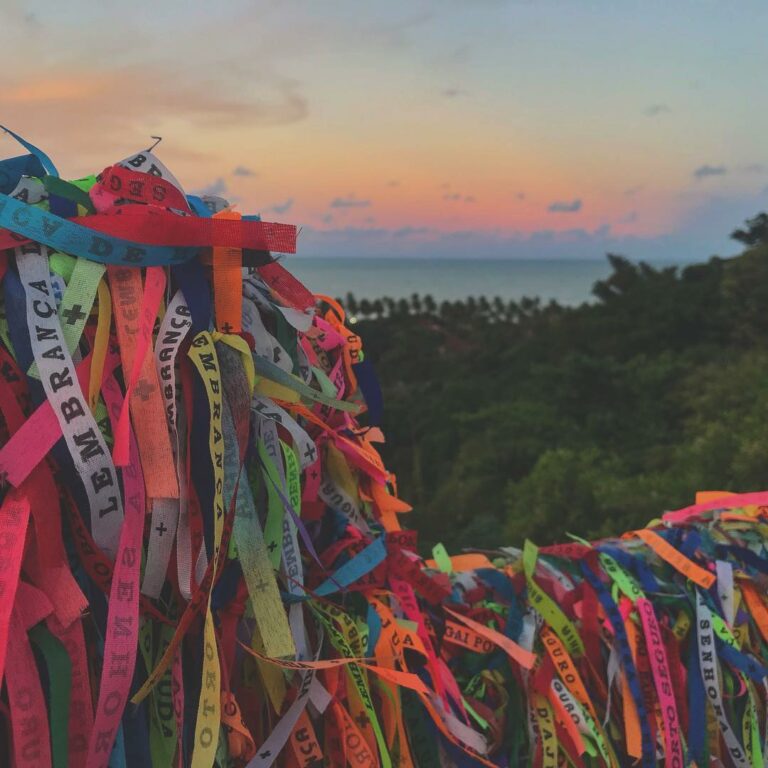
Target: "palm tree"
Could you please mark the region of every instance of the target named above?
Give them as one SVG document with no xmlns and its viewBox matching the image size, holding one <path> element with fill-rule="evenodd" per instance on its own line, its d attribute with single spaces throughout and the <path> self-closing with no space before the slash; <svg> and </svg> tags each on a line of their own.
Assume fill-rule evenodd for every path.
<svg viewBox="0 0 768 768">
<path fill-rule="evenodd" d="M 535 317 L 541 314 L 541 301 L 539 297 L 523 297 L 520 303 L 520 308 L 523 315 L 527 317 Z"/>
<path fill-rule="evenodd" d="M 374 316 L 378 319 L 382 318 L 384 311 L 384 305 L 382 300 L 377 298 L 372 303 L 372 309 Z"/>
<path fill-rule="evenodd" d="M 421 298 L 418 293 L 413 293 L 410 298 L 411 302 L 411 307 L 415 315 L 421 315 L 423 308 Z"/>
<path fill-rule="evenodd" d="M 437 306 L 435 301 L 431 294 L 427 294 L 424 298 L 424 307 L 425 311 L 429 314 L 433 314 L 437 311 Z"/>
<path fill-rule="evenodd" d="M 394 314 L 396 303 L 391 297 L 386 296 L 382 299 L 386 312 L 387 316 L 391 316 Z"/>
<path fill-rule="evenodd" d="M 750 219 L 746 220 L 744 229 L 735 229 L 729 237 L 740 242 L 749 247 L 768 242 L 768 216 L 764 213 L 760 213 Z"/>
<path fill-rule="evenodd" d="M 408 315 L 410 312 L 410 307 L 407 299 L 402 298 L 397 301 L 397 314 Z"/>
<path fill-rule="evenodd" d="M 350 315 L 354 316 L 358 314 L 359 309 L 357 300 L 351 292 L 348 292 L 346 296 L 345 305 L 347 311 Z"/>
<path fill-rule="evenodd" d="M 372 311 L 372 307 L 371 303 L 367 298 L 363 298 L 360 303 L 359 308 L 359 312 L 362 317 L 369 317 Z"/>
</svg>

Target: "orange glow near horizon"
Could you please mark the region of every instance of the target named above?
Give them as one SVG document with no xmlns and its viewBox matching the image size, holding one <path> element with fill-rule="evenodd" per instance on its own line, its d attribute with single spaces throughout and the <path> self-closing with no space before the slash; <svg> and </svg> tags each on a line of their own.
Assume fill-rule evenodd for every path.
<svg viewBox="0 0 768 768">
<path fill-rule="evenodd" d="M 693 17 L 679 9 L 629 9 L 614 16 L 552 0 L 553 8 L 499 3 L 441 5 L 425 0 L 422 13 L 400 0 L 374 12 L 340 1 L 322 11 L 278 6 L 258 12 L 239 0 L 224 12 L 171 1 L 156 10 L 149 28 L 106 8 L 86 26 L 55 4 L 32 16 L 15 3 L 0 11 L 0 62 L 0 98 L 2 121 L 47 151 L 69 178 L 95 171 L 148 144 L 150 134 L 165 137 L 157 153 L 191 192 L 214 188 L 244 211 L 296 223 L 309 231 L 355 237 L 358 232 L 408 233 L 409 238 L 436 241 L 450 233 L 474 232 L 482 239 L 545 237 L 552 232 L 594 239 L 596 250 L 611 244 L 693 239 L 715 250 L 739 220 L 758 211 L 768 193 L 768 155 L 763 155 L 766 110 L 743 94 L 763 88 L 758 76 L 768 59 L 755 23 L 744 26 L 734 13 L 720 12 L 715 20 Z M 707 57 L 707 44 L 737 39 L 745 61 Z M 19 150 L 6 138 L 0 152 L 8 157 Z M 631 23 L 643 33 L 630 40 L 625 33 Z"/>
</svg>

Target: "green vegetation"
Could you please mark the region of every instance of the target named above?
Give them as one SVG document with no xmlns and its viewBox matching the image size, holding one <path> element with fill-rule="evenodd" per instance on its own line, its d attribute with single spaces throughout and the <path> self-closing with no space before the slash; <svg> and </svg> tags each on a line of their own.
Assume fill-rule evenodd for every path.
<svg viewBox="0 0 768 768">
<path fill-rule="evenodd" d="M 697 490 L 747 491 L 768 488 L 768 254 L 766 216 L 757 216 L 733 237 L 749 247 L 741 256 L 680 268 L 656 268 L 609 254 L 613 274 L 593 287 L 595 301 L 572 309 L 527 298 L 516 304 L 482 298 L 438 305 L 428 296 L 409 301 L 343 302 L 360 319 L 356 327 L 376 368 L 385 394 L 385 460 L 397 476 L 400 493 L 416 507 L 407 523 L 418 529 L 425 549 L 441 539 L 453 553 L 466 546 L 521 545 L 526 536 L 541 544 L 563 539 L 566 532 L 594 538 L 641 526 L 664 511 L 691 503 Z"/>
</svg>

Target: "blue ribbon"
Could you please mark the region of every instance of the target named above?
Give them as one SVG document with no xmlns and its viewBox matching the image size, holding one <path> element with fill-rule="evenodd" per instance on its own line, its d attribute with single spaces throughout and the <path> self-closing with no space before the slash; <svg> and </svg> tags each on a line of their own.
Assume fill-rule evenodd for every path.
<svg viewBox="0 0 768 768">
<path fill-rule="evenodd" d="M 581 567 L 586 579 L 595 591 L 605 611 L 614 631 L 616 642 L 619 648 L 622 666 L 624 667 L 627 682 L 636 707 L 640 723 L 642 742 L 642 765 L 646 768 L 652 768 L 656 765 L 654 744 L 649 725 L 648 716 L 642 697 L 637 674 L 625 629 L 619 610 L 598 575 L 594 573 L 586 562 L 582 562 Z"/>
<path fill-rule="evenodd" d="M 47 154 L 11 130 L 4 126 L 0 125 L 1 129 L 10 135 L 20 144 L 39 160 L 40 163 L 47 173 L 52 176 L 59 177 L 59 174 L 54 164 Z"/>
<path fill-rule="evenodd" d="M 368 359 L 364 359 L 362 362 L 353 364 L 352 368 L 367 406 L 367 419 L 369 426 L 376 426 L 382 424 L 383 412 L 383 398 L 379 382 L 372 364 Z"/>
<path fill-rule="evenodd" d="M 369 630 L 366 652 L 368 656 L 372 655 L 381 633 L 382 625 L 380 617 L 374 608 L 369 603 L 367 613 L 367 619 L 366 619 Z"/>
<path fill-rule="evenodd" d="M 744 563 L 760 573 L 768 573 L 768 559 L 761 557 L 745 547 L 734 545 L 718 545 L 716 549 L 719 557 L 727 557 L 729 553 Z"/>
<path fill-rule="evenodd" d="M 4 194 L 0 194 L 0 226 L 33 241 L 46 245 L 58 251 L 106 264 L 134 266 L 155 266 L 179 264 L 190 260 L 198 254 L 198 248 L 149 245 L 126 240 L 101 233 L 14 199 Z"/>
<path fill-rule="evenodd" d="M 716 637 L 716 646 L 718 650 L 718 656 L 732 666 L 736 668 L 756 682 L 761 683 L 768 675 L 768 670 L 751 657 L 745 654 Z"/>
<path fill-rule="evenodd" d="M 386 558 L 387 553 L 383 538 L 377 538 L 333 573 L 331 578 L 327 579 L 313 591 L 318 596 L 326 596 L 334 593 L 345 587 L 349 586 L 374 569 Z"/>
<path fill-rule="evenodd" d="M 0 161 L 0 194 L 9 194 L 15 189 L 22 176 L 30 176 L 39 177 L 44 175 L 45 171 L 38 158 L 31 154 L 27 154 L 7 159 Z"/>
<path fill-rule="evenodd" d="M 641 557 L 635 556 L 615 546 L 609 545 L 601 545 L 595 548 L 599 551 L 609 555 L 624 568 L 636 576 L 644 591 L 652 593 L 661 591 L 661 587 L 645 560 Z"/>
</svg>

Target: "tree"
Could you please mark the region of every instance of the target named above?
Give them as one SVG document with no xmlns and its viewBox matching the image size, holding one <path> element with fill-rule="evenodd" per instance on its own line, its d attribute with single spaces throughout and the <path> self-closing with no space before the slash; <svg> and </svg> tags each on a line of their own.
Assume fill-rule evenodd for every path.
<svg viewBox="0 0 768 768">
<path fill-rule="evenodd" d="M 506 538 L 517 543 L 527 538 L 542 543 L 562 539 L 567 531 L 582 532 L 597 508 L 596 487 L 604 470 L 599 467 L 600 461 L 597 449 L 582 451 L 559 449 L 544 452 L 530 473 L 521 481 L 509 484 L 506 489 L 507 521 Z"/>
<path fill-rule="evenodd" d="M 423 303 L 425 311 L 429 314 L 435 314 L 437 309 L 437 305 L 432 295 L 430 294 L 425 295 Z"/>
<path fill-rule="evenodd" d="M 566 531 L 592 538 L 639 527 L 664 509 L 686 506 L 701 487 L 745 491 L 765 488 L 764 427 L 768 419 L 768 344 L 768 243 L 732 259 L 714 259 L 682 269 L 650 266 L 612 255 L 610 275 L 600 283 L 595 301 L 571 308 L 532 299 L 517 302 L 499 298 L 489 301 L 495 322 L 485 322 L 486 301 L 442 301 L 437 322 L 427 324 L 413 313 L 409 300 L 390 301 L 396 312 L 379 320 L 362 322 L 359 332 L 380 377 L 387 404 L 382 427 L 389 440 L 382 448 L 384 461 L 397 474 L 402 498 L 416 502 L 411 521 L 425 550 L 441 538 L 452 552 L 467 546 L 519 545 L 526 535 L 543 544 L 563 537 Z M 422 296 L 422 309 L 429 311 L 427 296 Z"/>
<path fill-rule="evenodd" d="M 607 257 L 612 267 L 612 274 L 604 280 L 597 281 L 593 287 L 592 292 L 601 301 L 607 303 L 627 293 L 638 284 L 640 277 L 640 269 L 628 259 L 620 255 L 608 253 Z"/>
<path fill-rule="evenodd" d="M 523 297 L 520 302 L 520 310 L 522 315 L 529 317 L 534 317 L 540 313 L 541 305 L 541 299 L 538 297 Z"/>
<path fill-rule="evenodd" d="M 348 313 L 353 316 L 357 315 L 359 310 L 358 302 L 352 293 L 348 292 L 346 296 L 345 307 Z"/>
<path fill-rule="evenodd" d="M 756 245 L 768 243 L 768 215 L 765 213 L 760 213 L 752 218 L 745 221 L 746 229 L 735 229 L 729 237 L 740 242 L 749 247 L 752 247 Z"/>
</svg>

